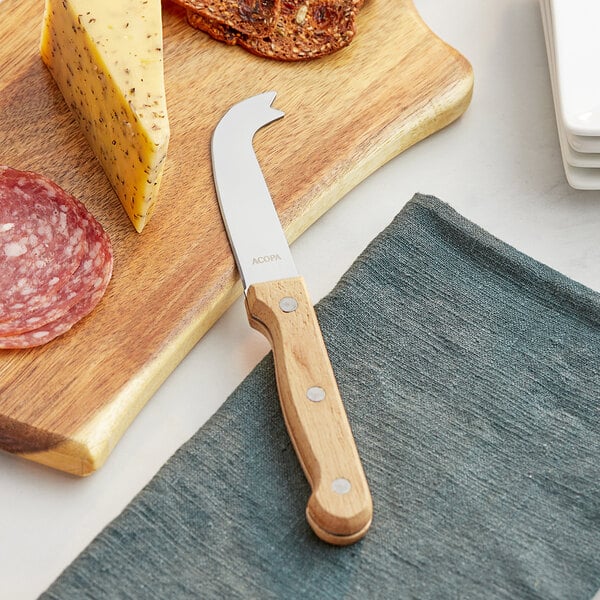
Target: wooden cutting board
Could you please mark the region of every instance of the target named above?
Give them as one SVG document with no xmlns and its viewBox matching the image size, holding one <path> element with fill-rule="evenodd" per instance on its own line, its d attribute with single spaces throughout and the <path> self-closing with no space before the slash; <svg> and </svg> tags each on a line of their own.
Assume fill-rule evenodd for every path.
<svg viewBox="0 0 600 600">
<path fill-rule="evenodd" d="M 25 351 L 0 350 L 0 449 L 78 475 L 89 474 L 101 466 L 129 424 L 166 377 L 241 292 L 213 189 L 209 151 L 210 136 L 218 120 L 233 103 L 264 91 L 277 90 L 274 106 L 284 111 L 286 117 L 256 134 L 255 149 L 290 242 L 359 182 L 397 154 L 460 117 L 470 102 L 473 80 L 469 63 L 428 29 L 409 0 L 368 0 L 358 19 L 358 35 L 349 47 L 334 55 L 304 63 L 282 63 L 256 57 L 239 48 L 225 46 L 188 27 L 181 10 L 167 1 L 163 5 L 165 70 L 171 141 L 158 209 L 142 235 L 135 232 L 38 54 L 39 36 L 44 4 L 42 0 L 3 0 L 0 13 L 0 164 L 41 172 L 83 201 L 110 234 L 115 252 L 114 276 L 104 299 L 94 312 L 68 333 L 45 346 Z"/>
</svg>

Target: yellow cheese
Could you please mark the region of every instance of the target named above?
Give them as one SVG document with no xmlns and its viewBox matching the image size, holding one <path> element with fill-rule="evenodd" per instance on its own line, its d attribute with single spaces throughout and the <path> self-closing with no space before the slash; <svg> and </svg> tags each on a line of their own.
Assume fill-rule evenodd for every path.
<svg viewBox="0 0 600 600">
<path fill-rule="evenodd" d="M 169 141 L 169 132 L 164 83 L 161 0 L 46 0 L 40 50 L 43 61 L 47 65 L 68 105 L 76 116 L 88 142 L 96 155 L 136 230 L 141 232 L 151 216 L 157 199 Z"/>
</svg>

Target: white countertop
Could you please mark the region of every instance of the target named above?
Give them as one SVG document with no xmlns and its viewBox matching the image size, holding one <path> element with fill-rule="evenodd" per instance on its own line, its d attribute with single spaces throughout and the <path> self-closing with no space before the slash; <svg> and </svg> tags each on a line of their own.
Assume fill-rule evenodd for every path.
<svg viewBox="0 0 600 600">
<path fill-rule="evenodd" d="M 348 194 L 293 245 L 292 251 L 315 302 L 327 294 L 365 246 L 392 220 L 416 191 L 436 195 L 470 219 L 522 251 L 600 292 L 600 191 L 576 191 L 567 185 L 561 160 L 538 0 L 499 0 L 491 3 L 478 0 L 413 0 L 424 19 L 437 34 L 464 54 L 474 66 L 475 88 L 471 106 L 460 120 L 400 155 Z M 198 344 L 147 404 L 101 470 L 86 479 L 75 478 L 0 452 L 0 598 L 14 600 L 36 598 L 112 518 L 116 517 L 178 447 L 194 434 L 268 351 L 266 340 L 248 326 L 240 299 Z"/>
</svg>

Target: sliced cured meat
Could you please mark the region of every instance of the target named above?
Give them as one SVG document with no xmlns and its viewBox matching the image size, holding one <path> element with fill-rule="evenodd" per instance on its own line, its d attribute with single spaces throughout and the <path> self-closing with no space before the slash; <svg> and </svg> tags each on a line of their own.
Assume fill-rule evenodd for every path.
<svg viewBox="0 0 600 600">
<path fill-rule="evenodd" d="M 256 55 L 287 61 L 294 61 L 320 57 L 334 52 L 348 45 L 354 37 L 356 16 L 365 1 L 359 0 L 282 0 L 281 9 L 274 29 L 264 36 L 247 35 L 240 31 L 211 19 L 201 14 L 188 9 L 187 18 L 190 25 L 207 33 L 216 39 L 231 45 L 237 44 Z"/>
<path fill-rule="evenodd" d="M 0 166 L 0 322 L 6 322 L 44 306 L 49 295 L 57 291 L 69 280 L 80 264 L 85 247 L 84 234 L 81 222 L 79 203 L 54 183 L 40 175 Z"/>
<path fill-rule="evenodd" d="M 108 235 L 84 205 L 52 182 L 38 174 L 0 167 L 0 188 L 7 206 L 0 206 L 0 215 L 11 217 L 1 222 L 11 226 L 2 228 L 9 232 L 14 230 L 28 233 L 29 237 L 0 237 L 0 246 L 17 243 L 26 248 L 25 252 L 7 252 L 7 260 L 11 259 L 9 272 L 23 274 L 28 269 L 41 271 L 29 276 L 28 281 L 35 281 L 35 291 L 26 295 L 25 302 L 18 302 L 14 281 L 0 271 L 0 297 L 4 306 L 9 306 L 0 322 L 0 349 L 25 348 L 44 344 L 67 331 L 76 323 L 92 311 L 104 294 L 112 275 L 113 259 L 112 249 Z M 65 249 L 61 246 L 60 241 L 70 246 L 75 259 L 71 262 L 65 260 Z M 30 249 L 38 249 L 40 236 L 45 242 L 45 246 L 34 253 Z M 63 214 L 69 214 L 70 226 L 65 226 Z M 45 268 L 51 271 L 53 278 L 44 277 Z M 38 260 L 39 255 L 45 257 L 43 262 Z M 26 207 L 35 214 L 32 218 Z M 38 236 L 31 242 L 31 236 Z M 58 220 L 54 208 L 58 210 Z M 57 269 L 55 262 L 62 267 Z"/>
<path fill-rule="evenodd" d="M 92 284 L 79 297 L 78 301 L 64 314 L 59 318 L 42 326 L 32 330 L 9 336 L 0 336 L 0 349 L 13 349 L 35 347 L 46 343 L 65 333 L 94 309 L 103 297 L 112 275 L 113 258 L 111 247 L 106 235 L 103 231 L 95 233 L 95 240 L 91 243 L 91 248 L 83 262 L 86 266 L 85 270 L 88 275 L 86 279 Z"/>
<path fill-rule="evenodd" d="M 10 336 L 40 328 L 60 318 L 67 313 L 72 306 L 80 301 L 82 297 L 104 277 L 103 272 L 108 263 L 112 262 L 109 242 L 105 239 L 106 235 L 88 211 L 81 205 L 80 223 L 84 232 L 85 252 L 77 269 L 66 283 L 58 290 L 46 296 L 46 300 L 43 306 L 36 311 L 24 313 L 20 318 L 14 318 L 10 321 L 0 322 L 0 336 Z M 98 249 L 98 245 L 107 247 Z"/>
<path fill-rule="evenodd" d="M 195 14 L 199 15 L 208 22 L 227 27 L 246 35 L 255 36 L 266 36 L 272 31 L 277 22 L 282 2 L 287 0 L 174 0 L 179 4 Z"/>
</svg>

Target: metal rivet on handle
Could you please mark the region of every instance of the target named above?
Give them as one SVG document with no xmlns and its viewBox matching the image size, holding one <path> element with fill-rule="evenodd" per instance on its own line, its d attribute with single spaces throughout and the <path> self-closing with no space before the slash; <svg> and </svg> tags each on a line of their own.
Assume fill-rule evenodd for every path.
<svg viewBox="0 0 600 600">
<path fill-rule="evenodd" d="M 336 478 L 332 483 L 332 490 L 336 493 L 342 495 L 347 494 L 351 489 L 351 484 L 348 479 L 342 478 Z"/>
<path fill-rule="evenodd" d="M 280 309 L 284 312 L 288 313 L 292 312 L 296 310 L 298 306 L 296 299 L 292 297 L 285 297 L 280 300 L 279 305 Z"/>
<path fill-rule="evenodd" d="M 325 397 L 325 390 L 318 386 L 314 386 L 307 389 L 306 395 L 309 400 L 313 402 L 318 402 L 322 401 Z"/>
</svg>

